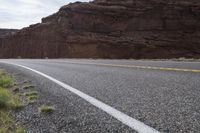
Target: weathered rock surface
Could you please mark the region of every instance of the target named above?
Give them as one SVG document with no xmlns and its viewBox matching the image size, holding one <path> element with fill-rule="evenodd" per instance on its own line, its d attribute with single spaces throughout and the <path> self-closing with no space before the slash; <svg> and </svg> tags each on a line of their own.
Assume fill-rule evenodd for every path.
<svg viewBox="0 0 200 133">
<path fill-rule="evenodd" d="M 42 23 L 36 24 L 21 30 L 15 34 L 6 38 L 1 42 L 0 57 L 5 58 L 15 58 L 19 56 L 25 58 L 58 58 L 62 57 L 87 58 L 176 58 L 181 57 L 196 58 L 200 58 L 200 4 L 199 0 L 136 0 L 95 0 L 94 2 L 86 3 L 77 2 L 61 7 L 58 12 L 48 17 L 42 19 Z"/>
<path fill-rule="evenodd" d="M 3 38 L 4 38 L 13 34 L 17 32 L 19 30 L 13 29 L 0 29 L 0 57 L 4 55 L 3 50 L 2 52 L 3 46 L 6 46 L 2 44 L 3 40 Z"/>
</svg>

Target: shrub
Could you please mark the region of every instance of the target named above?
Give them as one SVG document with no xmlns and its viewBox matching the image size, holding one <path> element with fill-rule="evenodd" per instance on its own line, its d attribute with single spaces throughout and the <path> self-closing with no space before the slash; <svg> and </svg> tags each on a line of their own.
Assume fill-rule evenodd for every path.
<svg viewBox="0 0 200 133">
<path fill-rule="evenodd" d="M 2 76 L 1 74 L 0 79 L 0 87 L 8 87 L 12 85 L 12 78 L 9 76 L 6 75 Z"/>
<path fill-rule="evenodd" d="M 3 108 L 7 106 L 11 98 L 11 94 L 8 90 L 1 88 L 0 89 L 0 108 Z"/>
<path fill-rule="evenodd" d="M 39 112 L 43 112 L 48 113 L 52 112 L 56 109 L 52 106 L 43 105 L 38 108 Z"/>
<path fill-rule="evenodd" d="M 17 109 L 23 107 L 23 105 L 20 98 L 19 94 L 15 94 L 17 95 L 13 95 L 12 98 L 9 103 L 11 108 L 13 109 Z"/>
</svg>

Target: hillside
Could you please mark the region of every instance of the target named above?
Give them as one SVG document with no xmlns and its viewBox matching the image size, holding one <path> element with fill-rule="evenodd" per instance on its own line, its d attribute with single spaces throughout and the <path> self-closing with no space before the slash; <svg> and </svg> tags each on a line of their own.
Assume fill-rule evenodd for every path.
<svg viewBox="0 0 200 133">
<path fill-rule="evenodd" d="M 19 30 L 13 29 L 0 29 L 0 38 L 4 38 L 9 35 L 13 34 Z"/>
<path fill-rule="evenodd" d="M 85 3 L 78 2 L 63 6 L 57 13 L 42 19 L 42 23 L 35 24 L 21 30 L 15 34 L 8 37 L 1 42 L 0 57 L 5 58 L 14 58 L 18 57 L 27 58 L 96 58 L 177 58 L 181 57 L 192 58 L 200 58 L 200 4 L 199 0 L 176 0 L 176 2 L 173 0 L 95 0 L 95 2 Z"/>
</svg>

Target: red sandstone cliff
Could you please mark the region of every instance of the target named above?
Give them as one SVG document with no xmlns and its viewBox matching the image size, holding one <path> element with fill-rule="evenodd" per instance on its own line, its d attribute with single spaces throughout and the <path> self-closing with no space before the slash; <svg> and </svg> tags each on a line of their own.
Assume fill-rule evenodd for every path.
<svg viewBox="0 0 200 133">
<path fill-rule="evenodd" d="M 181 57 L 196 58 L 200 58 L 200 4 L 199 0 L 118 0 L 98 0 L 88 3 L 82 3 L 78 2 L 64 6 L 56 13 L 48 17 L 42 19 L 42 23 L 36 24 L 21 30 L 14 35 L 12 35 L 4 39 L 0 45 L 0 57 L 4 58 L 17 57 L 19 56 L 25 58 L 45 58 L 43 57 L 56 58 L 72 57 L 81 58 L 176 58 Z"/>
</svg>

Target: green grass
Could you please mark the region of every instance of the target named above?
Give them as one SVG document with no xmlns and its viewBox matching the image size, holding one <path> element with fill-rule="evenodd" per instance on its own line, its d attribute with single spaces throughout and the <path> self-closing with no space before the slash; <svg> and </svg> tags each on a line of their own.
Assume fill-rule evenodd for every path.
<svg viewBox="0 0 200 133">
<path fill-rule="evenodd" d="M 34 88 L 34 86 L 32 85 L 24 85 L 23 88 L 25 90 Z"/>
<path fill-rule="evenodd" d="M 0 133 L 5 133 L 13 131 L 12 127 L 13 129 L 12 125 L 13 127 L 13 119 L 12 121 L 11 116 L 9 112 L 5 111 L 0 111 Z"/>
<path fill-rule="evenodd" d="M 38 92 L 36 91 L 33 91 L 29 92 L 25 92 L 24 94 L 27 98 L 29 102 L 29 103 L 33 103 L 38 97 L 37 94 L 38 96 Z"/>
<path fill-rule="evenodd" d="M 25 129 L 21 126 L 16 124 L 14 120 L 13 120 L 11 115 L 9 111 L 7 110 L 0 110 L 0 133 L 26 133 Z"/>
<path fill-rule="evenodd" d="M 10 76 L 6 75 L 1 75 L 0 78 L 0 87 L 2 87 L 6 88 L 11 86 L 12 84 L 12 78 Z"/>
<path fill-rule="evenodd" d="M 39 112 L 49 113 L 54 111 L 55 109 L 53 106 L 43 105 L 38 108 Z"/>
<path fill-rule="evenodd" d="M 39 97 L 34 95 L 32 96 L 28 96 L 28 100 L 31 101 L 33 101 L 37 99 Z"/>
<path fill-rule="evenodd" d="M 15 109 L 22 106 L 21 101 L 19 94 L 13 94 L 11 89 L 9 88 L 12 88 L 13 82 L 12 78 L 5 73 L 6 72 L 0 69 L 0 133 L 25 133 L 25 131 L 20 125 L 16 125 L 15 121 L 13 120 L 11 115 L 10 113 L 12 109 Z"/>
<path fill-rule="evenodd" d="M 10 104 L 10 108 L 15 109 L 17 109 L 23 107 L 22 100 L 21 102 L 20 94 L 18 93 L 14 95 L 13 94 L 12 98 L 9 103 Z"/>
<path fill-rule="evenodd" d="M 9 103 L 9 102 L 12 98 L 10 97 L 12 96 L 10 92 L 6 89 L 0 88 L 0 109 L 3 108 L 7 107 Z"/>
<path fill-rule="evenodd" d="M 10 108 L 15 109 L 19 108 L 23 106 L 21 102 L 21 100 L 19 94 L 17 94 L 13 95 L 10 91 L 6 89 L 0 88 L 0 109 L 5 108 Z"/>
<path fill-rule="evenodd" d="M 30 91 L 32 92 L 27 92 L 23 94 L 28 97 L 31 96 L 35 96 L 39 93 L 36 91 Z"/>
</svg>

